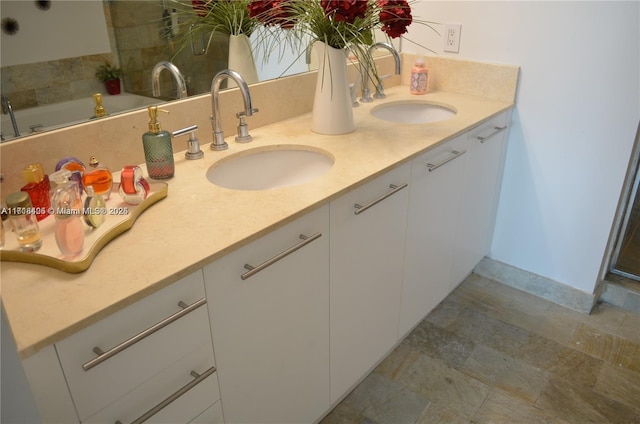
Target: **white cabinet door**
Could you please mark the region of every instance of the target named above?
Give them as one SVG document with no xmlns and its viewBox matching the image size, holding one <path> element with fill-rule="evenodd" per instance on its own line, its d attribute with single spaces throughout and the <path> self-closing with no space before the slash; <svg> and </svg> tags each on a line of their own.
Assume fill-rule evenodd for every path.
<svg viewBox="0 0 640 424">
<path fill-rule="evenodd" d="M 464 193 L 461 208 L 461 212 L 456 241 L 456 251 L 451 282 L 452 289 L 456 287 L 473 269 L 484 256 L 489 253 L 493 232 L 506 148 L 508 117 L 511 112 L 504 112 L 485 123 L 470 131 L 467 136 L 467 161 Z"/>
<path fill-rule="evenodd" d="M 329 407 L 329 209 L 325 206 L 233 252 L 204 268 L 207 299 L 210 303 L 210 317 L 225 423 L 304 423 L 316 421 Z M 243 280 L 241 276 L 246 273 L 245 263 L 260 270 L 259 265 L 281 254 L 285 257 Z M 301 247 L 291 252 L 293 246 Z"/>
<path fill-rule="evenodd" d="M 344 195 L 331 203 L 331 289 L 330 294 L 331 316 L 331 401 L 335 402 L 366 374 L 397 342 L 408 197 L 407 185 L 410 175 L 410 164 L 405 164 Z"/>
<path fill-rule="evenodd" d="M 462 194 L 466 161 L 465 136 L 461 136 L 413 160 L 409 197 L 409 207 L 405 256 L 405 263 L 399 331 L 401 338 L 405 335 L 429 313 L 450 291 L 450 280 L 454 251 L 454 243 Z"/>
</svg>

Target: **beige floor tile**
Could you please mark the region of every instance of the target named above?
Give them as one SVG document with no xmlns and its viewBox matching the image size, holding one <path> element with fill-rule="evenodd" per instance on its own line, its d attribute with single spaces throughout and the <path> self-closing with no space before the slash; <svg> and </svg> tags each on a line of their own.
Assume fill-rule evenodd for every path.
<svg viewBox="0 0 640 424">
<path fill-rule="evenodd" d="M 449 367 L 440 360 L 431 358 L 421 354 L 414 363 L 399 376 L 398 380 L 412 391 L 430 400 L 433 405 L 447 409 L 460 416 L 468 418 L 474 415 L 490 391 L 489 386 L 454 369 Z"/>
<path fill-rule="evenodd" d="M 440 359 L 449 366 L 456 368 L 460 367 L 467 359 L 475 347 L 475 343 L 469 339 L 451 332 L 439 327 L 428 321 L 423 321 L 404 339 L 402 343 L 423 354 L 435 358 Z"/>
<path fill-rule="evenodd" d="M 547 380 L 547 373 L 524 362 L 485 346 L 480 345 L 475 349 L 460 371 L 489 385 L 503 390 L 515 398 L 532 403 L 537 399 Z"/>
<path fill-rule="evenodd" d="M 594 391 L 590 388 L 575 384 L 560 378 L 551 378 L 534 405 L 548 414 L 567 420 L 572 423 L 633 423 L 638 416 L 636 410 Z"/>
<path fill-rule="evenodd" d="M 550 415 L 532 404 L 501 390 L 494 390 L 489 395 L 483 404 L 473 418 L 473 424 L 511 424 L 515 423 L 538 424 L 569 424 L 569 422 L 559 418 Z"/>
<path fill-rule="evenodd" d="M 613 365 L 605 364 L 599 374 L 593 389 L 597 392 L 616 400 L 626 405 L 637 409 L 640 413 L 640 374 Z"/>
<path fill-rule="evenodd" d="M 617 333 L 620 337 L 625 338 L 629 340 L 634 343 L 640 344 L 640 314 L 635 313 L 627 312 L 625 317 Z"/>
<path fill-rule="evenodd" d="M 431 311 L 425 319 L 426 320 L 440 327 L 445 328 L 455 320 L 458 315 L 465 307 L 461 304 L 448 297 L 445 299 Z"/>
<path fill-rule="evenodd" d="M 573 342 L 576 349 L 595 357 L 602 359 L 606 362 L 621 367 L 626 368 L 640 374 L 640 345 L 623 338 L 607 333 L 584 324 L 580 324 L 574 337 Z"/>
<path fill-rule="evenodd" d="M 431 404 L 423 413 L 416 423 L 417 424 L 474 424 L 474 422 L 469 418 L 461 416 L 442 405 L 437 405 Z"/>
</svg>

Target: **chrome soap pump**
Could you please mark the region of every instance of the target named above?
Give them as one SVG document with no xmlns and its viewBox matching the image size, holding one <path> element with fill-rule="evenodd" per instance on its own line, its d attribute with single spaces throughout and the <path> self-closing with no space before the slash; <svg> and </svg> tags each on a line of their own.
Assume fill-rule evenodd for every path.
<svg viewBox="0 0 640 424">
<path fill-rule="evenodd" d="M 169 112 L 160 109 L 156 106 L 149 106 L 148 111 L 150 119 L 148 132 L 144 133 L 142 137 L 146 164 L 149 177 L 155 179 L 167 179 L 173 177 L 175 169 L 171 139 L 171 135 L 168 131 L 162 130 L 159 122 L 157 116 L 158 111 Z"/>
</svg>

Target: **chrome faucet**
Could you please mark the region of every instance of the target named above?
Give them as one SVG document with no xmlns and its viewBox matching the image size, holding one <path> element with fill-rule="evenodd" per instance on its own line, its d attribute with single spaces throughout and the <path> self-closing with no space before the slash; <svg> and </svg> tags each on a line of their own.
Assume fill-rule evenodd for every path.
<svg viewBox="0 0 640 424">
<path fill-rule="evenodd" d="M 1 95 L 1 106 L 2 114 L 8 114 L 10 117 L 14 132 L 14 137 L 19 137 L 20 133 L 18 127 L 11 103 L 8 97 Z"/>
<path fill-rule="evenodd" d="M 178 99 L 187 97 L 187 88 L 185 80 L 179 69 L 173 63 L 166 61 L 160 61 L 152 68 L 152 84 L 153 96 L 156 97 L 160 96 L 160 84 L 159 77 L 162 70 L 167 69 L 172 75 L 176 84 L 177 97 Z"/>
<path fill-rule="evenodd" d="M 389 51 L 393 55 L 395 63 L 395 74 L 400 76 L 401 70 L 401 60 L 399 54 L 391 44 L 379 42 L 369 47 L 369 56 L 372 62 L 371 53 L 378 48 L 383 48 Z M 367 60 L 365 67 L 363 90 L 361 101 L 367 103 L 373 101 L 369 87 L 369 63 Z M 384 98 L 383 86 L 382 85 L 381 78 L 376 77 L 378 81 L 376 92 L 376 98 Z"/>
<path fill-rule="evenodd" d="M 212 124 L 213 136 L 213 141 L 209 147 L 213 150 L 224 150 L 228 148 L 228 144 L 224 140 L 224 136 L 221 122 L 219 100 L 219 93 L 222 80 L 229 78 L 235 81 L 243 97 L 245 110 L 239 113 L 242 116 L 252 116 L 254 112 L 258 112 L 258 109 L 253 109 L 249 88 L 242 76 L 237 72 L 229 69 L 225 69 L 217 73 L 214 77 L 211 84 L 212 112 L 210 119 Z"/>
</svg>

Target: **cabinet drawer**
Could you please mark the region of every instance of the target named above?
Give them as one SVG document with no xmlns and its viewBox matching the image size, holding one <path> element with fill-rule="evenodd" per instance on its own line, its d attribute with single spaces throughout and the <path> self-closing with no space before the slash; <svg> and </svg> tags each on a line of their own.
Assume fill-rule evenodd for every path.
<svg viewBox="0 0 640 424">
<path fill-rule="evenodd" d="M 204 291 L 202 271 L 198 271 L 151 295 L 60 342 L 56 346 L 62 367 L 81 421 L 109 404 L 206 342 L 211 343 L 207 309 L 204 299 Z M 135 343 L 86 371 L 83 367 L 98 356 L 94 351 L 95 346 L 105 352 L 133 339 Z M 134 339 L 147 330 L 163 327 L 140 340 Z M 172 321 L 168 318 L 187 311 L 189 312 Z M 179 302 L 193 306 L 186 310 L 179 306 Z M 165 326 L 157 324 L 170 322 Z"/>
<path fill-rule="evenodd" d="M 498 138 L 507 130 L 507 113 L 502 113 L 496 116 L 495 116 L 488 121 L 479 125 L 468 132 L 468 138 L 475 141 L 479 141 L 483 143 Z"/>
<path fill-rule="evenodd" d="M 134 422 L 149 412 L 145 423 L 187 423 L 202 413 L 220 398 L 218 389 L 217 378 L 213 364 L 211 343 L 206 343 L 196 350 L 154 377 L 137 387 L 94 415 L 83 421 L 85 423 L 107 423 L 112 424 L 118 422 L 125 424 Z M 174 399 L 152 415 L 150 411 L 159 406 L 166 400 L 171 400 L 173 395 Z M 190 373 L 193 371 L 205 377 L 200 379 Z"/>
</svg>

